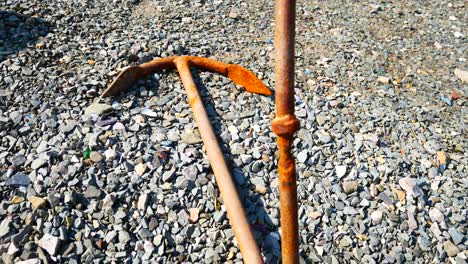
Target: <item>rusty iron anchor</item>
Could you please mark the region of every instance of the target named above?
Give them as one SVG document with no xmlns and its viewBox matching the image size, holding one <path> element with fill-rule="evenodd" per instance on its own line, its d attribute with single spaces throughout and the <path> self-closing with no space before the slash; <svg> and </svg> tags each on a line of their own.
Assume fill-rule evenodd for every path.
<svg viewBox="0 0 468 264">
<path fill-rule="evenodd" d="M 272 95 L 272 93 L 253 73 L 238 65 L 228 64 L 205 58 L 190 56 L 178 56 L 158 59 L 136 66 L 126 67 L 102 94 L 101 97 L 114 96 L 127 89 L 139 78 L 143 78 L 148 75 L 165 69 L 177 69 L 186 91 L 189 103 L 191 107 L 213 171 L 219 188 L 222 199 L 225 205 L 229 220 L 240 248 L 245 263 L 264 263 L 261 255 L 234 183 L 212 127 L 190 70 L 190 66 L 222 74 L 230 79 L 235 83 L 242 86 L 249 92 L 265 95 Z"/>
</svg>

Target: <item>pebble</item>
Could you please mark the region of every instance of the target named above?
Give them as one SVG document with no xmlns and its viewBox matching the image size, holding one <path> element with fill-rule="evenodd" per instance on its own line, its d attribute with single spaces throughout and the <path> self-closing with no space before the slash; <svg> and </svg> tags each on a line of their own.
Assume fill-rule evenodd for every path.
<svg viewBox="0 0 468 264">
<path fill-rule="evenodd" d="M 371 218 L 373 222 L 378 223 L 382 220 L 383 212 L 379 210 L 378 210 L 371 212 Z"/>
<path fill-rule="evenodd" d="M 450 241 L 445 241 L 443 244 L 444 249 L 447 254 L 449 257 L 453 257 L 457 255 L 460 251 L 460 249 Z"/>
<path fill-rule="evenodd" d="M 423 191 L 422 190 L 417 183 L 415 179 L 408 177 L 406 177 L 399 180 L 399 184 L 402 188 L 407 194 L 407 195 L 411 195 L 415 197 L 420 197 L 418 196 L 423 195 Z"/>
<path fill-rule="evenodd" d="M 111 149 L 106 149 L 108 150 L 104 151 L 104 155 L 106 160 L 108 161 L 112 161 L 116 159 L 117 157 L 117 152 L 115 150 Z"/>
<path fill-rule="evenodd" d="M 11 226 L 12 222 L 10 218 L 5 218 L 0 224 L 0 239 L 4 238 L 5 237 L 9 234 L 11 230 Z"/>
<path fill-rule="evenodd" d="M 51 235 L 49 234 L 45 234 L 37 243 L 39 247 L 40 247 L 46 251 L 52 256 L 55 256 L 60 246 L 60 242 L 61 243 L 59 238 Z"/>
<path fill-rule="evenodd" d="M 30 202 L 33 209 L 40 209 L 46 206 L 47 202 L 47 200 L 43 198 L 35 196 L 31 196 L 29 197 L 28 198 L 29 203 Z"/>
<path fill-rule="evenodd" d="M 468 82 L 468 71 L 463 70 L 459 69 L 455 69 L 454 72 L 454 73 L 458 78 L 464 82 Z"/>
<path fill-rule="evenodd" d="M 90 154 L 90 158 L 93 162 L 98 163 L 102 161 L 103 161 L 104 157 L 98 152 L 96 151 L 92 151 Z"/>
<path fill-rule="evenodd" d="M 98 187 L 91 185 L 89 185 L 86 190 L 84 194 L 85 197 L 91 199 L 96 199 L 101 197 L 102 193 L 102 192 Z"/>
<path fill-rule="evenodd" d="M 18 173 L 8 178 L 8 180 L 4 183 L 8 186 L 15 187 L 21 187 L 21 186 L 25 187 L 29 186 L 29 185 L 31 182 L 28 176 L 29 175 L 27 175 L 23 173 Z"/>
<path fill-rule="evenodd" d="M 456 229 L 452 227 L 448 229 L 448 232 L 452 240 L 455 244 L 456 245 L 458 245 L 464 241 L 465 237 L 465 236 Z"/>
<path fill-rule="evenodd" d="M 357 181 L 344 181 L 343 184 L 343 189 L 346 194 L 348 194 L 352 193 L 356 191 L 358 187 Z"/>
<path fill-rule="evenodd" d="M 92 114 L 100 116 L 104 114 L 112 111 L 113 109 L 111 105 L 104 104 L 98 103 L 93 103 L 85 109 L 84 114 L 85 115 L 92 115 Z"/>
<path fill-rule="evenodd" d="M 149 197 L 150 196 L 146 193 L 145 193 L 141 195 L 140 195 L 138 199 L 137 208 L 140 210 L 146 210 L 146 207 L 148 203 Z"/>
<path fill-rule="evenodd" d="M 135 171 L 137 174 L 137 175 L 141 176 L 145 173 L 147 168 L 146 164 L 140 163 L 135 166 Z"/>
<path fill-rule="evenodd" d="M 337 177 L 340 178 L 344 177 L 346 175 L 347 171 L 347 166 L 343 165 L 339 165 L 335 166 L 335 172 Z"/>
<path fill-rule="evenodd" d="M 429 215 L 432 221 L 435 222 L 441 223 L 444 222 L 444 216 L 440 210 L 436 208 L 431 208 L 429 211 Z"/>
<path fill-rule="evenodd" d="M 34 170 L 36 170 L 42 167 L 48 163 L 47 159 L 43 158 L 38 158 L 34 160 L 31 164 L 31 168 Z"/>
</svg>

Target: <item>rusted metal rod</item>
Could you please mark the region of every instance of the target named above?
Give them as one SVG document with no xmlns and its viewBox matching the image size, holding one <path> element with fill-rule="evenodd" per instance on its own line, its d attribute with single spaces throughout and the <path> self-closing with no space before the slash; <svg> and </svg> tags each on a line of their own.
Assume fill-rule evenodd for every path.
<svg viewBox="0 0 468 264">
<path fill-rule="evenodd" d="M 229 170 L 206 112 L 191 73 L 187 59 L 181 58 L 177 58 L 175 63 L 187 94 L 188 100 L 193 111 L 195 120 L 196 121 L 213 171 L 233 230 L 238 241 L 243 258 L 246 263 L 264 263 L 254 237 L 249 223 L 231 175 L 230 176 Z"/>
<path fill-rule="evenodd" d="M 293 141 L 294 133 L 298 131 L 300 126 L 299 121 L 295 116 L 294 79 L 294 62 L 295 16 L 296 0 L 276 0 L 275 11 L 275 94 L 276 116 L 272 123 L 272 130 L 277 136 L 279 151 L 278 171 L 279 175 L 280 217 L 282 236 L 282 264 L 299 263 L 298 209 L 295 161 L 291 151 Z"/>
<path fill-rule="evenodd" d="M 252 73 L 246 69 L 237 65 L 227 64 L 204 58 L 189 56 L 182 56 L 159 59 L 137 66 L 129 67 L 122 71 L 110 86 L 101 96 L 103 97 L 115 95 L 129 88 L 135 80 L 164 69 L 172 69 L 177 68 L 186 91 L 189 103 L 192 109 L 212 168 L 233 230 L 238 243 L 245 263 L 264 263 L 262 258 L 247 217 L 243 208 L 241 201 L 212 127 L 194 81 L 190 70 L 190 66 L 195 66 L 207 70 L 220 73 L 232 79 L 235 83 L 243 86 L 247 91 L 260 94 L 271 95 L 271 91 Z"/>
</svg>

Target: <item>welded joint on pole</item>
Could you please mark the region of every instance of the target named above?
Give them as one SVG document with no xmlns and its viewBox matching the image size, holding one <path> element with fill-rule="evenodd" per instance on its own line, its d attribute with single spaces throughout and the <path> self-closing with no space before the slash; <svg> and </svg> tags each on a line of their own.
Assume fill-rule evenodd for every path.
<svg viewBox="0 0 468 264">
<path fill-rule="evenodd" d="M 277 136 L 289 138 L 293 136 L 295 132 L 297 132 L 300 128 L 300 123 L 298 119 L 293 115 L 287 115 L 281 116 L 277 116 L 272 122 L 272 130 Z"/>
</svg>

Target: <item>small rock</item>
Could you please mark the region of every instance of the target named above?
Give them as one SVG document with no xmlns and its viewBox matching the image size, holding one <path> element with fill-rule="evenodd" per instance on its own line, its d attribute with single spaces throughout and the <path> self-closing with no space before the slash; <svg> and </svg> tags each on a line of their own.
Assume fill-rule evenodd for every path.
<svg viewBox="0 0 468 264">
<path fill-rule="evenodd" d="M 378 223 L 382 220 L 383 212 L 379 210 L 377 210 L 371 213 L 371 218 L 373 222 Z"/>
<path fill-rule="evenodd" d="M 193 144 L 197 144 L 202 142 L 202 141 L 201 137 L 194 133 L 193 131 L 189 130 L 187 131 L 186 131 L 180 136 L 181 138 L 181 142 L 189 145 Z"/>
<path fill-rule="evenodd" d="M 453 242 L 457 245 L 463 242 L 465 236 L 456 229 L 452 227 L 453 228 L 449 228 L 448 232 L 450 236 L 451 237 Z"/>
<path fill-rule="evenodd" d="M 317 211 L 313 211 L 309 213 L 308 216 L 314 220 L 315 220 L 321 217 L 322 216 L 321 212 Z"/>
<path fill-rule="evenodd" d="M 454 72 L 455 75 L 461 80 L 465 82 L 468 82 L 468 71 L 463 70 L 459 69 L 455 69 Z"/>
<path fill-rule="evenodd" d="M 145 210 L 148 202 L 149 196 L 147 193 L 143 193 L 145 194 L 140 195 L 138 199 L 137 208 L 140 210 Z"/>
<path fill-rule="evenodd" d="M 111 149 L 107 149 L 104 153 L 104 155 L 106 159 L 106 160 L 111 161 L 115 159 L 116 159 L 117 155 L 117 152 L 115 150 Z"/>
<path fill-rule="evenodd" d="M 332 140 L 331 136 L 327 133 L 324 132 L 319 134 L 318 141 L 324 144 L 327 144 L 331 142 Z"/>
<path fill-rule="evenodd" d="M 415 179 L 408 177 L 406 177 L 399 180 L 399 184 L 402 188 L 408 194 L 406 195 L 411 195 L 415 197 L 417 197 L 423 194 L 423 192 L 422 190 L 417 183 Z"/>
<path fill-rule="evenodd" d="M 453 257 L 460 253 L 460 249 L 456 246 L 450 241 L 445 241 L 443 245 L 444 249 L 448 256 Z"/>
<path fill-rule="evenodd" d="M 341 178 L 346 175 L 347 169 L 348 168 L 344 165 L 339 165 L 335 166 L 335 172 L 337 177 L 340 178 Z"/>
<path fill-rule="evenodd" d="M 346 181 L 344 182 L 343 183 L 343 189 L 346 194 L 348 194 L 352 193 L 356 191 L 358 187 L 357 181 Z"/>
<path fill-rule="evenodd" d="M 190 219 L 191 223 L 195 223 L 197 222 L 199 218 L 199 214 L 200 210 L 199 208 L 191 208 L 190 211 Z"/>
<path fill-rule="evenodd" d="M 28 176 L 29 175 L 27 175 L 23 173 L 18 173 L 9 178 L 8 179 L 5 184 L 8 186 L 15 187 L 19 187 L 24 186 L 22 187 L 27 187 L 31 182 Z"/>
<path fill-rule="evenodd" d="M 377 81 L 383 84 L 389 84 L 390 82 L 390 78 L 385 76 L 379 76 L 377 80 L 379 80 Z"/>
<path fill-rule="evenodd" d="M 40 264 L 43 262 L 38 258 L 34 258 L 30 259 L 22 261 L 15 262 L 15 264 Z"/>
<path fill-rule="evenodd" d="M 11 200 L 8 202 L 11 204 L 17 204 L 22 203 L 25 199 L 23 197 L 19 196 L 13 196 Z"/>
<path fill-rule="evenodd" d="M 431 241 L 426 238 L 422 236 L 419 236 L 417 240 L 418 243 L 421 250 L 426 252 L 430 251 L 431 247 Z"/>
<path fill-rule="evenodd" d="M 101 198 L 102 192 L 99 188 L 95 187 L 97 186 L 89 185 L 86 190 L 84 194 L 85 197 L 91 199 Z"/>
<path fill-rule="evenodd" d="M 140 163 L 135 166 L 135 172 L 138 174 L 136 175 L 142 176 L 146 171 L 147 167 L 144 163 Z"/>
<path fill-rule="evenodd" d="M 29 203 L 30 202 L 33 209 L 40 209 L 44 207 L 46 205 L 47 201 L 46 199 L 39 197 L 35 196 L 32 196 L 28 197 L 28 199 Z"/>
<path fill-rule="evenodd" d="M 429 215 L 432 221 L 435 222 L 442 223 L 444 220 L 444 216 L 440 210 L 434 207 L 435 208 L 430 209 L 429 211 Z"/>
<path fill-rule="evenodd" d="M 344 214 L 349 215 L 356 215 L 360 213 L 357 210 L 350 206 L 346 206 L 345 208 L 344 206 L 343 212 Z"/>
<path fill-rule="evenodd" d="M 49 234 L 45 234 L 38 242 L 38 246 L 47 251 L 51 256 L 55 256 L 56 253 L 59 248 L 60 240 L 58 237 L 53 236 Z"/>
<path fill-rule="evenodd" d="M 113 109 L 111 105 L 97 103 L 93 103 L 95 104 L 92 104 L 86 108 L 84 114 L 86 115 L 90 115 L 92 114 L 100 116 L 101 115 L 108 112 L 112 111 Z"/>
<path fill-rule="evenodd" d="M 100 153 L 96 151 L 92 151 L 90 154 L 90 159 L 95 163 L 97 163 L 101 162 L 104 158 Z"/>
<path fill-rule="evenodd" d="M 10 233 L 11 229 L 11 225 L 12 223 L 11 219 L 7 217 L 8 218 L 3 219 L 3 220 L 0 224 L 0 239 L 4 238 L 6 236 Z"/>
<path fill-rule="evenodd" d="M 198 169 L 197 168 L 194 164 L 183 169 L 182 172 L 186 179 L 193 181 L 195 181 L 197 177 L 198 173 Z"/>
<path fill-rule="evenodd" d="M 305 163 L 308 157 L 308 151 L 306 150 L 302 150 L 304 151 L 299 152 L 297 156 L 297 158 L 298 162 L 303 163 Z"/>
<path fill-rule="evenodd" d="M 146 108 L 144 108 L 141 112 L 141 114 L 145 116 L 154 118 L 158 117 L 158 114 L 154 111 L 150 109 Z"/>
<path fill-rule="evenodd" d="M 120 243 L 125 244 L 131 240 L 130 234 L 126 231 L 125 230 L 121 230 L 118 235 L 118 239 Z"/>
<path fill-rule="evenodd" d="M 47 159 L 42 158 L 38 158 L 34 160 L 31 164 L 31 168 L 34 170 L 36 170 L 43 166 L 47 164 Z"/>
</svg>

